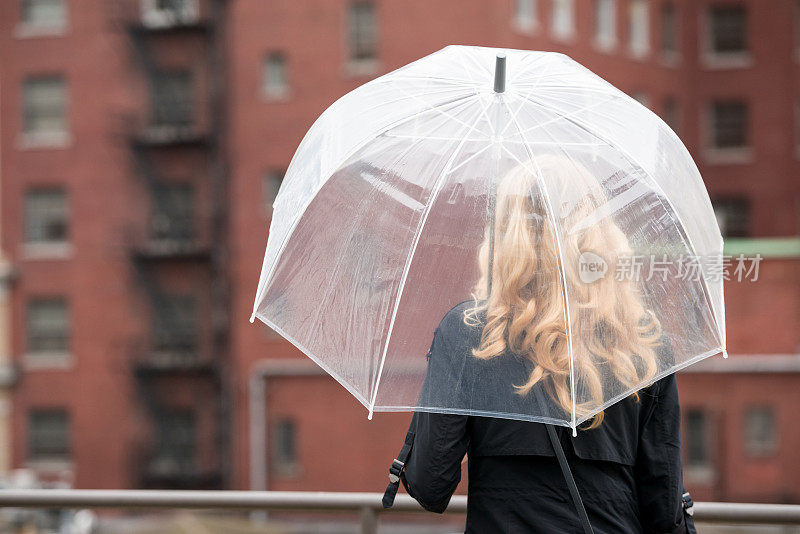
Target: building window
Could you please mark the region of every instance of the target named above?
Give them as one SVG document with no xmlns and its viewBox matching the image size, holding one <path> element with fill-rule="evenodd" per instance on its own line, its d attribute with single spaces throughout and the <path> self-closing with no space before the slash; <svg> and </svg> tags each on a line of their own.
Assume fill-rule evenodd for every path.
<svg viewBox="0 0 800 534">
<path fill-rule="evenodd" d="M 265 97 L 271 99 L 282 99 L 287 97 L 289 91 L 287 67 L 287 61 L 285 55 L 280 52 L 271 52 L 264 60 L 262 76 L 262 92 Z"/>
<path fill-rule="evenodd" d="M 679 133 L 680 127 L 680 109 L 677 100 L 672 97 L 668 97 L 664 102 L 663 113 L 662 117 L 664 121 L 676 134 Z"/>
<path fill-rule="evenodd" d="M 284 171 L 280 170 L 270 170 L 263 176 L 262 193 L 262 202 L 264 207 L 265 213 L 270 214 L 272 213 L 272 207 L 276 198 L 284 177 Z"/>
<path fill-rule="evenodd" d="M 513 18 L 512 23 L 515 28 L 519 31 L 527 33 L 534 31 L 538 25 L 538 21 L 537 12 L 538 4 L 537 0 L 514 0 L 513 5 Z"/>
<path fill-rule="evenodd" d="M 371 1 L 357 1 L 350 4 L 348 12 L 348 34 L 349 58 L 352 62 L 373 61 L 377 59 L 377 29 L 375 7 Z"/>
<path fill-rule="evenodd" d="M 649 43 L 650 36 L 649 23 L 649 9 L 648 0 L 630 0 L 629 9 L 629 49 L 631 54 L 636 57 L 642 57 L 648 53 L 650 44 Z"/>
<path fill-rule="evenodd" d="M 752 457 L 760 457 L 772 455 L 777 451 L 777 434 L 774 410 L 767 406 L 754 406 L 747 409 L 745 413 L 744 429 L 745 431 L 745 448 L 748 455 Z"/>
<path fill-rule="evenodd" d="M 194 188 L 191 184 L 185 183 L 166 184 L 162 183 L 154 188 L 153 209 L 151 220 L 151 239 L 155 241 L 184 242 L 190 242 L 194 240 L 195 236 L 194 209 Z"/>
<path fill-rule="evenodd" d="M 141 6 L 142 12 L 142 20 L 143 24 L 149 27 L 166 27 L 191 24 L 197 21 L 199 14 L 196 0 L 142 0 Z"/>
<path fill-rule="evenodd" d="M 66 25 L 66 9 L 65 0 L 22 0 L 21 21 L 25 29 L 62 30 Z"/>
<path fill-rule="evenodd" d="M 66 299 L 59 297 L 52 298 L 34 298 L 28 302 L 27 313 L 27 352 L 32 355 L 39 354 L 65 353 L 69 351 L 70 337 L 70 319 Z"/>
<path fill-rule="evenodd" d="M 28 419 L 28 459 L 32 461 L 69 461 L 71 456 L 70 435 L 70 420 L 67 411 L 62 409 L 34 409 L 29 412 Z"/>
<path fill-rule="evenodd" d="M 739 55 L 747 52 L 747 12 L 743 5 L 726 5 L 715 5 L 709 8 L 709 51 L 714 55 Z"/>
<path fill-rule="evenodd" d="M 749 233 L 749 203 L 746 198 L 738 197 L 732 198 L 724 198 L 714 199 L 712 203 L 715 215 L 723 237 L 747 237 Z"/>
<path fill-rule="evenodd" d="M 153 350 L 160 353 L 192 355 L 197 347 L 198 317 L 197 300 L 193 295 L 162 295 L 156 296 L 153 330 Z"/>
<path fill-rule="evenodd" d="M 714 102 L 711 107 L 711 147 L 719 149 L 729 149 L 742 148 L 748 146 L 748 109 L 745 103 L 736 101 Z"/>
<path fill-rule="evenodd" d="M 28 78 L 23 84 L 23 129 L 26 136 L 40 138 L 55 136 L 63 137 L 68 130 L 66 112 L 66 85 L 62 76 L 58 75 Z"/>
<path fill-rule="evenodd" d="M 296 473 L 298 466 L 297 441 L 297 434 L 295 422 L 290 419 L 283 419 L 276 422 L 273 428 L 272 451 L 272 465 L 278 475 L 290 476 Z"/>
<path fill-rule="evenodd" d="M 150 468 L 158 475 L 167 476 L 179 474 L 190 474 L 195 468 L 197 435 L 195 413 L 190 409 L 163 409 L 156 415 L 156 452 L 153 464 Z"/>
<path fill-rule="evenodd" d="M 686 412 L 686 459 L 687 467 L 692 468 L 707 468 L 710 464 L 710 460 L 708 422 L 707 417 L 705 412 L 699 409 L 691 409 Z"/>
<path fill-rule="evenodd" d="M 668 58 L 675 57 L 678 53 L 678 24 L 675 4 L 671 2 L 667 2 L 661 6 L 661 50 L 663 55 Z"/>
<path fill-rule="evenodd" d="M 63 245 L 69 240 L 69 216 L 66 192 L 60 188 L 29 190 L 25 197 L 25 213 L 24 238 L 26 244 L 41 245 Z"/>
<path fill-rule="evenodd" d="M 567 40 L 573 38 L 575 31 L 575 4 L 574 0 L 553 0 L 551 7 L 551 31 L 554 38 L 562 40 Z"/>
<path fill-rule="evenodd" d="M 598 48 L 605 50 L 611 49 L 615 46 L 617 37 L 616 34 L 616 19 L 617 13 L 616 0 L 595 0 L 595 43 Z"/>
<path fill-rule="evenodd" d="M 167 127 L 182 128 L 191 126 L 193 121 L 192 112 L 192 77 L 190 71 L 160 71 L 155 73 L 151 81 L 151 126 L 156 127 Z"/>
</svg>

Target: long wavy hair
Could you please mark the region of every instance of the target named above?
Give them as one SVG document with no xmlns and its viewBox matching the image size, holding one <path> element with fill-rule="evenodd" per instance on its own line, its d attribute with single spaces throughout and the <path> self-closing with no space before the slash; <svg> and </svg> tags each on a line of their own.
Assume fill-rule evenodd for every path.
<svg viewBox="0 0 800 534">
<path fill-rule="evenodd" d="M 488 226 L 478 256 L 480 277 L 473 289 L 474 305 L 465 311 L 464 321 L 471 326 L 483 326 L 481 342 L 472 352 L 476 358 L 493 359 L 508 350 L 530 359 L 534 366 L 525 384 L 514 384 L 517 394 L 525 395 L 540 382 L 549 395 L 566 414 L 571 414 L 575 402 L 575 421 L 589 414 L 613 396 L 609 390 L 627 391 L 652 378 L 657 372 L 657 348 L 662 328 L 651 311 L 645 309 L 635 281 L 614 276 L 619 257 L 631 256 L 632 250 L 626 235 L 609 216 L 599 218 L 597 210 L 609 200 L 597 180 L 585 167 L 565 156 L 545 155 L 514 167 L 498 182 L 495 203 L 493 259 L 491 263 L 491 292 L 487 295 L 490 272 L 489 258 L 491 230 Z M 580 276 L 581 254 L 594 253 L 606 262 L 608 269 L 605 275 L 590 283 L 582 282 Z M 587 428 L 595 428 L 601 424 L 604 413 L 600 410 Z M 577 390 L 574 402 L 571 390 L 570 356 Z M 550 202 L 541 184 L 543 178 L 553 189 Z M 559 225 L 561 232 L 557 237 L 554 223 Z M 485 311 L 485 322 L 478 317 Z M 569 299 L 565 302 L 564 285 Z"/>
</svg>

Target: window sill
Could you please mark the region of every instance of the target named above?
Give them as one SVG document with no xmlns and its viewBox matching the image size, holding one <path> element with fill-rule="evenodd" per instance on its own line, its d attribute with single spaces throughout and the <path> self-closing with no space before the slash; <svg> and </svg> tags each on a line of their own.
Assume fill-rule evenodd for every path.
<svg viewBox="0 0 800 534">
<path fill-rule="evenodd" d="M 650 49 L 640 50 L 632 50 L 629 48 L 627 52 L 627 56 L 632 60 L 640 62 L 644 62 L 648 60 L 650 56 Z"/>
<path fill-rule="evenodd" d="M 514 21 L 516 22 L 512 22 L 512 27 L 513 31 L 519 34 L 529 36 L 534 35 L 538 32 L 539 28 L 538 24 L 534 22 L 528 23 L 521 23 Z"/>
<path fill-rule="evenodd" d="M 698 465 L 696 466 L 687 466 L 684 470 L 687 483 L 694 485 L 698 484 L 703 485 L 712 484 L 715 478 L 713 468 L 709 465 Z"/>
<path fill-rule="evenodd" d="M 365 59 L 363 60 L 350 60 L 345 65 L 345 75 L 350 78 L 375 76 L 380 70 L 380 62 L 376 59 Z"/>
<path fill-rule="evenodd" d="M 66 473 L 71 474 L 74 470 L 74 464 L 71 459 L 53 458 L 39 458 L 37 459 L 31 459 L 26 462 L 26 467 L 39 473 L 57 474 L 58 475 Z"/>
<path fill-rule="evenodd" d="M 603 41 L 601 40 L 593 40 L 593 46 L 595 50 L 601 53 L 608 54 L 614 53 L 616 51 L 618 44 L 616 40 Z"/>
<path fill-rule="evenodd" d="M 73 359 L 71 354 L 67 352 L 30 352 L 23 355 L 23 371 L 70 370 L 73 365 Z"/>
<path fill-rule="evenodd" d="M 291 96 L 289 89 L 288 88 L 283 90 L 262 90 L 262 97 L 265 101 L 270 102 L 284 102 L 289 100 Z"/>
<path fill-rule="evenodd" d="M 741 69 L 753 67 L 754 62 L 751 54 L 747 52 L 739 53 L 727 53 L 723 54 L 719 53 L 708 52 L 702 55 L 701 60 L 702 66 L 708 69 L 716 70 L 731 69 Z"/>
<path fill-rule="evenodd" d="M 299 464 L 294 463 L 288 464 L 281 464 L 276 462 L 272 467 L 274 477 L 282 479 L 297 479 L 304 473 Z"/>
<path fill-rule="evenodd" d="M 67 242 L 48 242 L 44 243 L 27 243 L 23 245 L 22 256 L 22 261 L 57 260 L 64 260 L 71 259 L 73 254 L 73 247 L 71 243 Z"/>
<path fill-rule="evenodd" d="M 66 36 L 68 32 L 68 27 L 66 24 L 54 25 L 40 25 L 21 23 L 17 25 L 14 31 L 14 37 L 18 39 L 47 38 L 56 38 Z"/>
<path fill-rule="evenodd" d="M 660 61 L 662 65 L 670 68 L 674 68 L 678 66 L 681 61 L 681 55 L 677 52 L 662 52 L 661 54 Z"/>
<path fill-rule="evenodd" d="M 21 150 L 60 149 L 64 149 L 69 147 L 72 143 L 72 138 L 69 132 L 44 132 L 40 133 L 23 133 L 19 138 L 17 144 L 17 148 Z"/>
<path fill-rule="evenodd" d="M 568 33 L 562 34 L 552 33 L 551 31 L 550 37 L 554 42 L 563 45 L 574 45 L 577 41 L 577 36 L 575 32 Z"/>
<path fill-rule="evenodd" d="M 754 159 L 753 151 L 751 147 L 738 147 L 736 148 L 707 148 L 704 152 L 704 158 L 706 163 L 716 165 L 723 165 L 730 164 L 741 165 L 753 163 Z"/>
</svg>

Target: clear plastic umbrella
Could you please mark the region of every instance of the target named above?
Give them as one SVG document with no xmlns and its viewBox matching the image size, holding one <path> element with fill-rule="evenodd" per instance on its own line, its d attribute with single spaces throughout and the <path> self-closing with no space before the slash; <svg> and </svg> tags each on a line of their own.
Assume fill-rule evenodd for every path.
<svg viewBox="0 0 800 534">
<path fill-rule="evenodd" d="M 370 412 L 419 410 L 503 417 L 575 427 L 638 389 L 678 369 L 725 350 L 721 236 L 703 181 L 686 148 L 672 130 L 650 110 L 568 57 L 559 53 L 450 46 L 369 82 L 339 99 L 318 118 L 297 149 L 274 203 L 268 241 L 251 320 L 260 319 L 304 352 L 352 393 Z M 426 357 L 439 351 L 447 361 L 433 378 Z"/>
</svg>

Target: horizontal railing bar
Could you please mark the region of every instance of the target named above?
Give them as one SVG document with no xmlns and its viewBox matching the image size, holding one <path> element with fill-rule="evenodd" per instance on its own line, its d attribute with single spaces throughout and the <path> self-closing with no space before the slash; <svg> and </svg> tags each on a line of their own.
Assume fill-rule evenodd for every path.
<svg viewBox="0 0 800 534">
<path fill-rule="evenodd" d="M 41 489 L 37 490 L 0 490 L 0 507 L 37 508 L 111 508 L 122 509 L 145 508 L 199 509 L 280 510 L 317 511 L 362 511 L 366 509 L 382 512 L 419 512 L 424 511 L 417 502 L 407 495 L 398 495 L 392 508 L 384 511 L 381 504 L 382 493 L 340 492 L 252 491 L 129 490 L 83 490 Z M 710 522 L 768 524 L 791 524 L 800 525 L 800 505 L 740 503 L 696 502 L 694 516 L 698 522 Z M 466 513 L 467 500 L 464 495 L 453 496 L 447 509 L 447 513 Z"/>
</svg>

